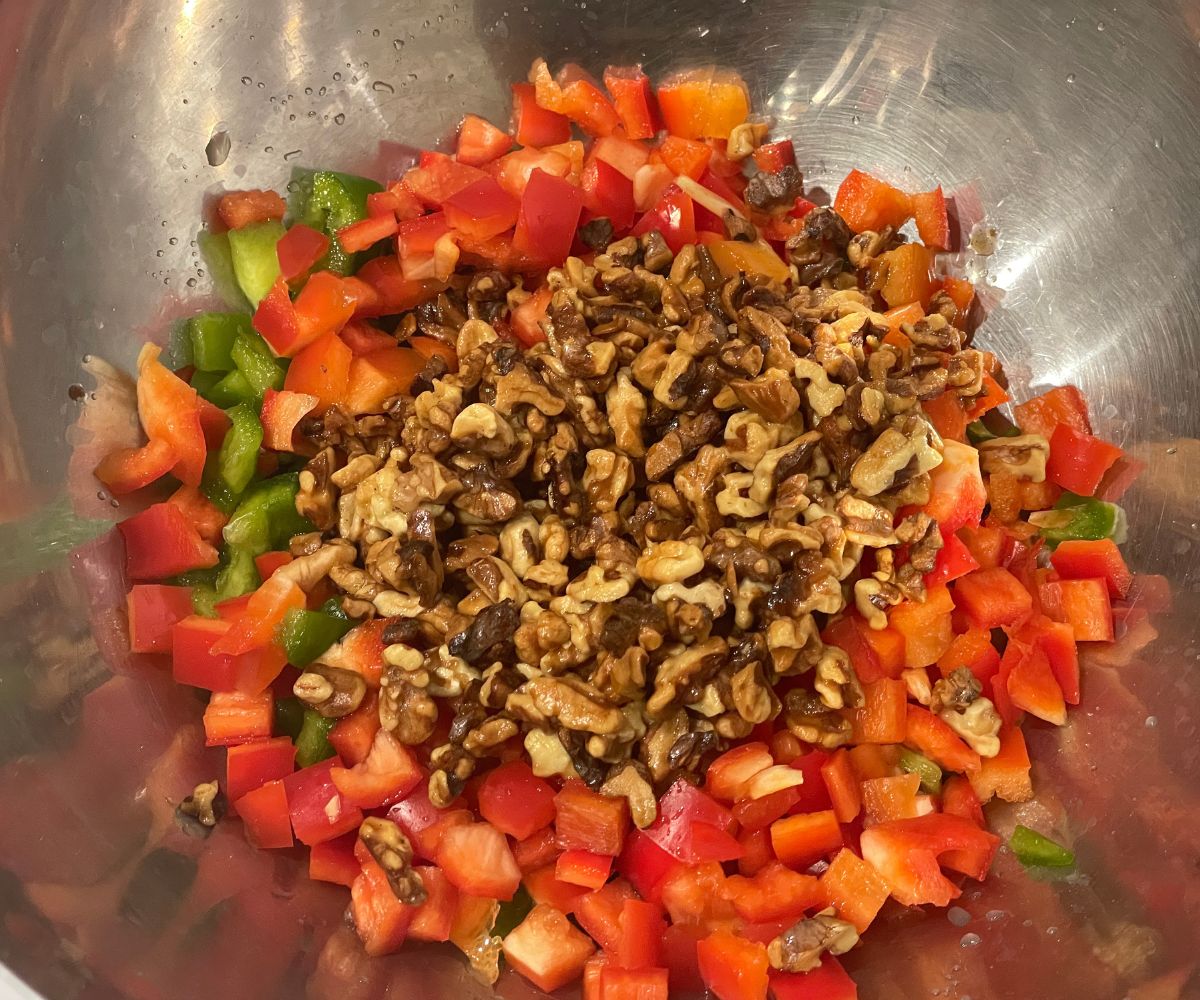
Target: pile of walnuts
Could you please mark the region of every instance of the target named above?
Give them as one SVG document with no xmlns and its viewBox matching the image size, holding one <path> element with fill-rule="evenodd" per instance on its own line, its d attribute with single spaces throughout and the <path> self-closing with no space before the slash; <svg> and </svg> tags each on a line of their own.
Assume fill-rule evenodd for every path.
<svg viewBox="0 0 1200 1000">
<path fill-rule="evenodd" d="M 315 453 L 302 474 L 298 507 L 321 531 L 294 544 L 336 583 L 351 616 L 387 618 L 379 707 L 382 723 L 410 745 L 428 742 L 449 714 L 449 733 L 431 754 L 430 798 L 440 806 L 452 801 L 481 762 L 521 739 L 537 774 L 579 776 L 593 788 L 628 797 L 639 826 L 654 819 L 654 790 L 699 769 L 727 743 L 780 714 L 798 739 L 831 748 L 847 741 L 861 690 L 846 653 L 820 638 L 826 621 L 851 605 L 880 626 L 890 605 L 924 596 L 923 578 L 942 543 L 937 527 L 926 514 L 896 515 L 929 499 L 929 471 L 941 462 L 941 442 L 919 404 L 949 390 L 967 399 L 982 392 L 983 357 L 952 324 L 953 303 L 936 296 L 929 316 L 904 330 L 913 347 L 884 343 L 889 327 L 868 290 L 873 261 L 899 239 L 888 232 L 851 235 L 834 211 L 819 207 L 787 246 L 792 277 L 784 284 L 747 274 L 724 278 L 703 245 L 673 255 L 657 233 L 612 243 L 590 265 L 574 257 L 547 276 L 552 293 L 543 342 L 525 351 L 509 336 L 507 316 L 528 293 L 497 272 L 475 274 L 404 318 L 399 335 L 418 331 L 454 345 L 459 367 L 451 373 L 438 358 L 385 413 L 353 419 L 336 409 L 301 426 Z M 335 645 L 311 671 L 336 674 L 343 650 Z"/>
</svg>

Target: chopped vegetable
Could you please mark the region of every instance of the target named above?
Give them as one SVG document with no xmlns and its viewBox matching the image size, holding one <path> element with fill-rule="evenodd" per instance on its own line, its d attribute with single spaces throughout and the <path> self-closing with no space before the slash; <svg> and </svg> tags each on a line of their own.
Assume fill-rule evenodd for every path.
<svg viewBox="0 0 1200 1000">
<path fill-rule="evenodd" d="M 1028 867 L 1040 867 L 1065 868 L 1075 866 L 1075 854 L 1032 829 L 1018 824 L 1015 828 L 1009 842 L 1011 848 L 1021 863 Z"/>
</svg>

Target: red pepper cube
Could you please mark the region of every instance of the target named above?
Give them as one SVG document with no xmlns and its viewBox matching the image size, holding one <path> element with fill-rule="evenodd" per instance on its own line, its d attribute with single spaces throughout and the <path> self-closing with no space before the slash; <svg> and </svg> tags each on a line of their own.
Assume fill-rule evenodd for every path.
<svg viewBox="0 0 1200 1000">
<path fill-rule="evenodd" d="M 568 141 L 571 137 L 571 123 L 565 116 L 543 108 L 537 104 L 535 86 L 531 83 L 516 83 L 512 85 L 513 101 L 513 130 L 518 144 L 538 148 L 554 145 Z"/>
<path fill-rule="evenodd" d="M 619 922 L 620 939 L 612 955 L 614 964 L 624 969 L 635 970 L 656 967 L 662 965 L 662 940 L 666 927 L 666 921 L 661 907 L 654 903 L 638 899 L 627 899 L 623 902 Z"/>
<path fill-rule="evenodd" d="M 772 847 L 780 861 L 792 868 L 802 869 L 831 854 L 843 846 L 843 835 L 835 814 L 831 809 L 820 812 L 795 815 L 779 820 L 770 827 Z"/>
<path fill-rule="evenodd" d="M 469 113 L 464 118 L 459 131 L 456 149 L 456 157 L 459 162 L 479 167 L 496 159 L 511 149 L 513 144 L 512 137 L 485 119 Z"/>
<path fill-rule="evenodd" d="M 681 867 L 681 863 L 661 848 L 642 831 L 634 829 L 627 838 L 625 847 L 618 861 L 618 869 L 644 899 L 658 902 L 661 885 L 671 874 Z"/>
<path fill-rule="evenodd" d="M 605 86 L 610 96 L 627 138 L 633 140 L 652 138 L 658 132 L 658 113 L 650 81 L 639 65 L 627 67 L 608 66 L 605 70 L 603 76 Z"/>
<path fill-rule="evenodd" d="M 1083 580 L 1061 580 L 1040 584 L 1039 597 L 1046 614 L 1054 620 L 1071 624 L 1076 641 L 1099 641 L 1112 642 L 1114 635 L 1112 608 L 1106 580 L 1087 579 Z"/>
<path fill-rule="evenodd" d="M 584 207 L 592 218 L 607 217 L 616 232 L 622 232 L 633 224 L 635 208 L 633 190 L 633 182 L 614 166 L 604 160 L 593 156 L 583 170 L 581 181 Z"/>
<path fill-rule="evenodd" d="M 285 281 L 290 281 L 308 272 L 328 251 L 330 244 L 328 236 L 306 225 L 297 223 L 291 226 L 276 244 L 276 251 L 280 266 L 280 272 Z"/>
<path fill-rule="evenodd" d="M 768 746 L 760 741 L 743 744 L 728 751 L 718 757 L 709 765 L 705 777 L 705 789 L 713 798 L 729 803 L 737 801 L 743 786 L 753 777 L 775 763 Z"/>
<path fill-rule="evenodd" d="M 398 228 L 398 222 L 393 212 L 390 217 L 386 215 L 370 217 L 354 222 L 338 231 L 338 241 L 346 253 L 356 253 L 367 249 L 377 243 L 396 235 Z"/>
<path fill-rule="evenodd" d="M 522 842 L 553 822 L 556 814 L 554 788 L 545 780 L 534 775 L 529 765 L 523 761 L 511 761 L 495 768 L 485 776 L 479 790 L 478 799 L 479 810 L 482 817 L 502 832 Z"/>
<path fill-rule="evenodd" d="M 1061 542 L 1051 556 L 1051 563 L 1064 579 L 1103 578 L 1107 584 L 1110 598 L 1124 598 L 1133 582 L 1133 575 L 1129 570 L 1118 547 L 1112 539 L 1095 540 L 1069 540 Z"/>
<path fill-rule="evenodd" d="M 521 875 L 506 838 L 499 830 L 487 823 L 468 823 L 445 829 L 437 848 L 436 859 L 438 865 L 457 888 L 467 894 L 502 900 L 510 900 L 520 886 Z"/>
<path fill-rule="evenodd" d="M 357 833 L 349 833 L 334 839 L 311 846 L 309 856 L 309 879 L 351 887 L 362 871 L 362 866 L 355 854 L 355 845 L 358 839 Z M 290 835 L 290 816 L 288 829 Z"/>
<path fill-rule="evenodd" d="M 226 769 L 226 797 L 236 806 L 242 797 L 267 782 L 287 777 L 293 773 L 295 749 L 289 738 L 283 736 L 230 747 L 227 752 Z"/>
<path fill-rule="evenodd" d="M 977 771 L 980 765 L 979 755 L 964 742 L 948 724 L 928 710 L 918 705 L 908 704 L 907 709 L 905 742 L 933 760 L 945 770 L 962 773 Z"/>
<path fill-rule="evenodd" d="M 522 195 L 519 215 L 513 240 L 514 247 L 539 262 L 551 265 L 559 264 L 569 255 L 582 209 L 582 191 L 570 182 L 535 168 Z"/>
<path fill-rule="evenodd" d="M 607 881 L 612 869 L 613 857 L 585 850 L 572 849 L 563 852 L 557 859 L 555 867 L 556 878 L 560 881 L 594 890 L 603 886 Z"/>
<path fill-rule="evenodd" d="M 596 950 L 592 942 L 570 922 L 564 914 L 550 906 L 538 903 L 522 922 L 504 937 L 503 948 L 506 961 L 509 965 L 541 990 L 552 992 L 579 977 L 586 962 Z"/>
<path fill-rule="evenodd" d="M 176 575 L 194 569 L 209 568 L 216 565 L 218 558 L 217 550 L 201 538 L 195 527 L 177 505 L 167 502 L 156 504 L 116 525 L 125 542 L 127 576 L 132 580 L 153 580 Z"/>
<path fill-rule="evenodd" d="M 629 812 L 627 799 L 603 796 L 588 789 L 580 780 L 569 780 L 555 797 L 555 827 L 560 846 L 567 850 L 577 848 L 615 857 L 620 855 L 629 826 Z"/>
<path fill-rule="evenodd" d="M 727 930 L 718 930 L 697 943 L 697 953 L 700 973 L 706 988 L 721 1000 L 765 1000 L 768 988 L 768 958 L 765 944 L 748 940 Z"/>
<path fill-rule="evenodd" d="M 131 651 L 137 653 L 171 652 L 172 630 L 175 624 L 194 613 L 191 588 L 187 587 L 152 584 L 135 584 L 127 596 L 127 608 Z"/>
<path fill-rule="evenodd" d="M 362 872 L 352 883 L 350 912 L 367 956 L 376 957 L 393 953 L 401 947 L 407 938 L 410 925 L 417 911 L 417 907 L 406 905 L 397 898 L 383 870 L 373 862 L 363 866 Z"/>
<path fill-rule="evenodd" d="M 207 746 L 235 745 L 270 737 L 273 723 L 274 697 L 270 690 L 255 694 L 246 694 L 235 692 L 213 692 L 205 711 L 203 719 Z"/>
<path fill-rule="evenodd" d="M 416 940 L 441 942 L 449 940 L 459 902 L 458 891 L 440 869 L 430 866 L 417 866 L 415 870 L 421 878 L 427 897 L 425 902 L 419 905 L 409 927 L 409 935 Z"/>
<path fill-rule="evenodd" d="M 954 585 L 955 605 L 965 611 L 975 625 L 987 629 L 1018 624 L 1030 615 L 1033 606 L 1032 597 L 1023 584 L 1007 569 L 1002 566 L 977 571 L 959 579 Z"/>
<path fill-rule="evenodd" d="M 580 896 L 575 903 L 575 916 L 581 927 L 608 953 L 616 952 L 621 940 L 620 920 L 625 902 L 629 899 L 636 898 L 632 886 L 618 878 L 595 891 Z"/>
<path fill-rule="evenodd" d="M 412 751 L 388 730 L 378 729 L 374 735 L 372 745 L 365 759 L 350 768 L 335 766 L 330 770 L 330 779 L 349 805 L 365 809 L 373 809 L 390 805 L 408 794 L 425 779 L 425 774 Z"/>
<path fill-rule="evenodd" d="M 262 849 L 287 848 L 293 846 L 293 840 L 286 794 L 281 780 L 273 780 L 262 785 L 237 800 L 238 813 L 242 820 L 246 838 L 253 846 Z"/>
<path fill-rule="evenodd" d="M 230 621 L 191 616 L 174 625 L 172 636 L 172 674 L 176 682 L 212 691 L 237 691 L 253 694 L 265 690 L 286 664 L 286 655 L 281 648 L 272 644 L 240 654 L 212 653 L 213 645 L 230 632 Z"/>
<path fill-rule="evenodd" d="M 834 858 L 830 866 L 820 877 L 821 888 L 828 903 L 834 907 L 838 917 L 853 924 L 861 935 L 874 919 L 890 895 L 889 887 L 879 873 L 852 851 L 844 848 Z"/>
<path fill-rule="evenodd" d="M 334 838 L 359 827 L 363 818 L 362 810 L 346 801 L 332 781 L 330 773 L 337 760 L 329 759 L 290 774 L 284 780 L 293 827 L 298 840 L 311 846 Z"/>
<path fill-rule="evenodd" d="M 1078 431 L 1064 422 L 1055 428 L 1050 440 L 1050 452 L 1046 468 L 1047 479 L 1063 488 L 1082 496 L 1093 496 L 1109 468 L 1125 455 L 1120 448 L 1090 434 Z"/>
<path fill-rule="evenodd" d="M 516 225 L 521 203 L 502 188 L 496 180 L 489 176 L 485 176 L 447 198 L 443 206 L 447 223 L 455 230 L 480 239 L 486 239 L 504 232 Z"/>
<path fill-rule="evenodd" d="M 769 975 L 770 990 L 775 1000 L 858 1000 L 858 991 L 855 982 L 835 958 L 825 954 L 817 968 L 805 973 L 789 973 L 772 970 Z"/>
</svg>

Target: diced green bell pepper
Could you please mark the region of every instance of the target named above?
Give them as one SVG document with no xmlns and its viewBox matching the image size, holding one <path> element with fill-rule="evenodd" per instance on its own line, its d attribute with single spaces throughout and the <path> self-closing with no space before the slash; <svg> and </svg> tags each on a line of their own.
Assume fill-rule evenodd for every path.
<svg viewBox="0 0 1200 1000">
<path fill-rule="evenodd" d="M 256 307 L 262 298 L 268 293 L 281 273 L 275 246 L 286 231 L 281 222 L 272 220 L 252 224 L 229 232 L 228 236 L 233 270 L 240 288 L 252 306 Z"/>
<path fill-rule="evenodd" d="M 351 625 L 344 615 L 339 617 L 327 613 L 323 610 L 315 611 L 292 609 L 287 612 L 280 627 L 280 637 L 290 664 L 302 668 L 309 665 L 350 630 Z"/>
<path fill-rule="evenodd" d="M 1120 544 L 1126 539 L 1126 517 L 1123 508 L 1112 503 L 1065 492 L 1052 510 L 1035 512 L 1029 515 L 1029 521 L 1037 527 L 1041 535 L 1051 547 L 1068 540 L 1097 540 L 1109 538 Z"/>
<path fill-rule="evenodd" d="M 222 409 L 228 409 L 241 404 L 255 404 L 256 398 L 253 387 L 242 372 L 235 370 L 219 376 L 218 381 L 206 392 L 201 392 L 202 396 Z"/>
<path fill-rule="evenodd" d="M 900 751 L 898 762 L 901 769 L 907 772 L 918 774 L 920 781 L 920 789 L 929 794 L 941 794 L 943 773 L 941 769 L 934 761 L 919 753 L 905 748 Z"/>
<path fill-rule="evenodd" d="M 295 760 L 298 768 L 304 768 L 333 756 L 335 752 L 328 739 L 328 734 L 337 720 L 324 717 L 314 710 L 305 709 L 302 726 L 295 740 L 296 750 Z"/>
<path fill-rule="evenodd" d="M 985 441 L 1003 437 L 1012 437 L 1019 436 L 1022 431 L 997 411 L 993 410 L 986 414 L 982 419 L 970 422 L 967 427 L 967 436 L 971 443 L 977 445 Z"/>
<path fill-rule="evenodd" d="M 295 507 L 295 498 L 298 488 L 298 473 L 286 473 L 251 486 L 240 501 L 223 530 L 224 539 L 228 544 L 246 549 L 254 556 L 270 550 L 284 548 L 294 535 L 313 530 L 310 522 L 298 514 Z"/>
<path fill-rule="evenodd" d="M 232 493 L 240 493 L 248 486 L 256 471 L 258 456 L 263 438 L 263 428 L 255 409 L 247 403 L 242 403 L 226 410 L 231 422 L 231 427 L 227 432 L 218 454 L 218 465 L 221 478 Z"/>
<path fill-rule="evenodd" d="M 1075 857 L 1073 853 L 1050 839 L 1023 825 L 1017 825 L 1010 839 L 1010 846 L 1020 862 L 1027 867 L 1067 868 L 1075 865 Z"/>
<path fill-rule="evenodd" d="M 214 233 L 202 230 L 197 237 L 199 249 L 216 292 L 229 308 L 238 311 L 250 311 L 250 306 L 239 286 L 233 264 L 232 251 L 228 233 Z"/>
<path fill-rule="evenodd" d="M 244 314 L 232 313 L 205 313 L 193 317 L 186 322 L 191 345 L 192 364 L 199 370 L 209 372 L 229 372 L 236 366 L 231 352 L 239 333 L 252 334 L 250 318 Z"/>
<path fill-rule="evenodd" d="M 191 587 L 191 596 L 194 613 L 203 617 L 216 618 L 215 605 L 218 601 L 215 584 L 218 572 L 218 567 L 208 569 L 194 570 L 178 575 L 170 580 L 173 585 Z"/>
<path fill-rule="evenodd" d="M 285 369 L 274 356 L 262 338 L 252 330 L 246 330 L 238 333 L 231 348 L 231 357 L 239 372 L 247 381 L 255 399 L 260 403 L 267 389 L 282 389 L 285 377 Z"/>
<path fill-rule="evenodd" d="M 369 194 L 381 191 L 382 187 L 375 181 L 354 175 L 329 171 L 314 171 L 297 167 L 289 184 L 290 197 L 290 213 L 293 219 L 324 233 L 331 238 L 330 247 L 322 261 L 316 265 L 317 269 L 326 269 L 341 275 L 349 274 L 354 269 L 355 255 L 345 253 L 335 235 L 339 230 L 367 216 L 366 201 Z"/>
<path fill-rule="evenodd" d="M 298 737 L 302 729 L 305 712 L 303 704 L 295 697 L 276 698 L 274 705 L 273 732 L 277 735 L 285 735 L 294 742 Z"/>
<path fill-rule="evenodd" d="M 212 371 L 205 371 L 197 369 L 193 373 L 189 383 L 204 399 L 209 399 L 213 389 L 226 377 L 224 373 Z"/>
<path fill-rule="evenodd" d="M 525 886 L 521 884 L 512 899 L 501 903 L 491 933 L 499 938 L 508 934 L 520 924 L 533 908 L 534 902 Z"/>
<path fill-rule="evenodd" d="M 252 592 L 260 586 L 261 580 L 254 559 L 254 553 L 238 547 L 225 546 L 223 566 L 218 570 L 216 581 L 216 603 Z"/>
</svg>

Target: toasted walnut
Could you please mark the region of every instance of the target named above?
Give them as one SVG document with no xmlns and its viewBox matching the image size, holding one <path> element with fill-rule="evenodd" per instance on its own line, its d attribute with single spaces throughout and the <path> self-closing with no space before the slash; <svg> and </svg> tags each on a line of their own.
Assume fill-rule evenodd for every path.
<svg viewBox="0 0 1200 1000">
<path fill-rule="evenodd" d="M 641 763 L 630 760 L 614 766 L 599 789 L 605 796 L 625 798 L 629 802 L 631 816 L 635 825 L 640 829 L 644 829 L 652 824 L 657 817 L 657 800 L 649 780 L 649 773 Z"/>
<path fill-rule="evenodd" d="M 303 590 L 308 591 L 330 574 L 333 567 L 353 563 L 357 554 L 354 546 L 341 540 L 337 540 L 322 546 L 312 553 L 299 556 L 275 571 L 275 575 L 290 580 Z"/>
<path fill-rule="evenodd" d="M 678 582 L 663 584 L 654 591 L 654 600 L 660 604 L 667 604 L 673 600 L 688 604 L 703 605 L 714 620 L 721 617 L 725 613 L 726 603 L 725 589 L 715 581 L 706 580 L 690 587 Z"/>
<path fill-rule="evenodd" d="M 728 648 L 724 639 L 713 637 L 704 642 L 685 648 L 666 657 L 660 664 L 654 680 L 655 688 L 645 707 L 651 718 L 660 718 L 677 697 L 679 689 L 718 666 L 728 656 Z"/>
<path fill-rule="evenodd" d="M 700 549 L 690 542 L 669 540 L 648 545 L 637 560 L 636 567 L 638 576 L 647 583 L 657 585 L 682 582 L 704 569 L 705 559 Z"/>
<path fill-rule="evenodd" d="M 818 661 L 815 672 L 814 687 L 827 708 L 834 710 L 861 705 L 863 698 L 862 691 L 847 654 L 838 647 L 827 645 Z"/>
<path fill-rule="evenodd" d="M 937 714 L 946 709 L 955 711 L 965 709 L 981 696 L 982 684 L 972 671 L 966 667 L 958 667 L 951 671 L 949 675 L 939 680 L 933 685 L 929 700 L 931 710 Z"/>
<path fill-rule="evenodd" d="M 624 455 L 604 449 L 592 449 L 585 454 L 587 466 L 583 476 L 583 485 L 592 510 L 600 512 L 614 511 L 633 483 L 634 471 L 632 462 Z"/>
<path fill-rule="evenodd" d="M 424 687 L 409 679 L 402 670 L 385 672 L 381 679 L 379 714 L 381 727 L 394 733 L 401 742 L 409 746 L 417 746 L 427 741 L 433 734 L 439 714 L 437 704 Z"/>
<path fill-rule="evenodd" d="M 851 721 L 828 709 L 820 699 L 811 693 L 796 688 L 785 696 L 784 722 L 790 732 L 800 740 L 828 749 L 833 749 L 848 743 L 852 734 Z"/>
<path fill-rule="evenodd" d="M 997 755 L 1000 748 L 999 733 L 1002 721 L 993 703 L 985 697 L 978 697 L 964 709 L 944 709 L 937 714 L 949 726 L 982 757 L 989 758 Z"/>
<path fill-rule="evenodd" d="M 734 127 L 730 132 L 727 143 L 727 157 L 734 162 L 739 162 L 749 156 L 762 144 L 768 133 L 768 125 L 764 122 L 745 122 Z"/>
<path fill-rule="evenodd" d="M 575 677 L 559 678 L 544 676 L 531 679 L 507 700 L 507 710 L 517 715 L 538 723 L 553 720 L 570 730 L 603 735 L 615 734 L 623 728 L 625 720 L 620 710 L 605 701 L 600 692 L 589 684 Z"/>
<path fill-rule="evenodd" d="M 779 713 L 780 703 L 773 691 L 767 683 L 760 663 L 751 663 L 734 673 L 729 682 L 734 706 L 742 719 L 754 726 L 767 721 Z"/>
<path fill-rule="evenodd" d="M 909 437 L 894 428 L 888 427 L 855 462 L 850 475 L 851 485 L 865 496 L 876 496 L 892 486 L 898 473 L 905 468 L 915 455 L 915 448 Z"/>
<path fill-rule="evenodd" d="M 210 829 L 215 826 L 225 811 L 224 797 L 220 791 L 217 779 L 196 785 L 191 794 L 184 798 L 177 807 L 176 811 L 180 816 L 187 817 L 199 823 L 202 827 Z"/>
<path fill-rule="evenodd" d="M 984 473 L 993 474 L 1003 471 L 1024 480 L 1036 483 L 1044 482 L 1046 475 L 1046 463 L 1049 456 L 1049 444 L 1044 436 L 1033 434 L 1015 437 L 997 438 L 982 442 L 979 446 L 979 460 Z"/>
<path fill-rule="evenodd" d="M 395 822 L 379 817 L 369 817 L 364 819 L 359 828 L 359 838 L 388 878 L 389 884 L 398 900 L 407 905 L 418 906 L 426 900 L 427 894 L 420 876 L 412 867 L 413 852 L 411 843 Z"/>
<path fill-rule="evenodd" d="M 771 368 L 754 379 L 735 379 L 729 383 L 741 404 L 770 423 L 783 423 L 792 417 L 799 409 L 800 397 L 788 373 L 779 368 Z"/>
<path fill-rule="evenodd" d="M 858 944 L 859 936 L 855 926 L 834 916 L 832 907 L 814 916 L 799 921 L 782 934 L 770 941 L 767 948 L 768 960 L 773 968 L 792 973 L 802 973 L 811 971 L 819 966 L 822 954 L 842 955 Z"/>
<path fill-rule="evenodd" d="M 294 683 L 293 692 L 298 699 L 325 718 L 342 718 L 356 710 L 362 702 L 366 692 L 366 683 L 361 675 L 351 670 L 319 664 L 311 664 Z"/>
</svg>

